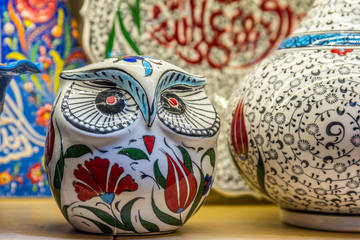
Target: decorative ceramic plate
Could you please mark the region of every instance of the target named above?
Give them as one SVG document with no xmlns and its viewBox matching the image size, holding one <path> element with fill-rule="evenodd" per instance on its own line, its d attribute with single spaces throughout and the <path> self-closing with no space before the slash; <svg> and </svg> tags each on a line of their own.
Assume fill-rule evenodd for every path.
<svg viewBox="0 0 360 240">
<path fill-rule="evenodd" d="M 155 56 L 165 60 L 187 70 L 204 76 L 208 79 L 207 92 L 212 101 L 216 106 L 222 119 L 225 119 L 229 98 L 235 85 L 239 82 L 245 72 L 245 68 L 249 67 L 263 59 L 280 44 L 283 39 L 290 33 L 297 22 L 304 16 L 313 0 L 262 0 L 256 1 L 248 0 L 170 1 L 136 1 L 104 0 L 100 1 L 92 0 L 86 0 L 81 12 L 84 19 L 83 43 L 85 51 L 91 61 L 95 62 L 107 57 L 125 54 Z M 238 174 L 232 162 L 228 149 L 224 129 L 222 129 L 219 140 L 219 156 L 218 171 L 215 183 L 215 189 L 234 195 L 245 193 L 249 193 L 249 189 Z"/>
</svg>

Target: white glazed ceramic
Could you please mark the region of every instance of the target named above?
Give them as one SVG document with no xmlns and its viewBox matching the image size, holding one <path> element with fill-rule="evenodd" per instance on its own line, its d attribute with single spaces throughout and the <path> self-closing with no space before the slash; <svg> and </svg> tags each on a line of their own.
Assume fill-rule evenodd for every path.
<svg viewBox="0 0 360 240">
<path fill-rule="evenodd" d="M 167 61 L 192 72 L 199 72 L 209 79 L 206 88 L 208 95 L 218 110 L 220 116 L 226 116 L 230 96 L 239 81 L 246 72 L 245 68 L 249 68 L 266 57 L 271 52 L 276 49 L 283 40 L 297 26 L 299 21 L 308 11 L 313 0 L 237 0 L 233 1 L 211 0 L 156 1 L 152 0 L 143 1 L 97 0 L 85 0 L 81 12 L 84 20 L 83 41 L 84 49 L 91 61 L 95 62 L 110 56 L 115 56 L 122 53 L 133 54 L 141 54 L 149 56 L 158 56 Z M 228 149 L 225 133 L 222 129 L 219 138 L 219 150 L 218 173 L 214 185 L 215 189 L 230 195 L 254 194 L 239 176 L 231 159 L 231 155 Z"/>
<path fill-rule="evenodd" d="M 229 134 L 231 150 L 241 174 L 252 187 L 285 210 L 282 215 L 284 221 L 298 226 L 339 231 L 360 231 L 359 215 L 360 211 L 360 94 L 360 66 L 359 33 L 353 30 L 360 21 L 360 1 L 317 0 L 313 9 L 292 36 L 284 41 L 273 55 L 256 67 L 252 73 L 247 76 L 234 96 L 233 113 Z M 334 214 L 333 219 L 339 216 L 337 228 L 327 224 L 322 214 Z M 342 223 L 344 216 L 340 217 L 341 214 L 349 215 L 349 221 L 353 221 L 350 227 Z M 302 217 L 304 213 L 311 213 L 311 217 Z"/>
<path fill-rule="evenodd" d="M 220 124 L 218 114 L 204 92 L 205 78 L 192 75 L 175 66 L 163 61 L 148 57 L 126 56 L 117 58 L 111 58 L 74 70 L 61 72 L 61 87 L 52 112 L 47 138 L 46 167 L 52 192 L 64 216 L 75 228 L 86 232 L 112 234 L 149 234 L 164 233 L 175 230 L 184 224 L 199 208 L 208 194 L 214 177 L 216 154 L 216 144 Z"/>
</svg>

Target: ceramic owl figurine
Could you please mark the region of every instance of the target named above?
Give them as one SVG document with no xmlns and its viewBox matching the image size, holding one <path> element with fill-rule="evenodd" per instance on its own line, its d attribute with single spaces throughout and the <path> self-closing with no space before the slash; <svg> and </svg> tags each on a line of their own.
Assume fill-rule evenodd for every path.
<svg viewBox="0 0 360 240">
<path fill-rule="evenodd" d="M 168 232 L 175 230 L 184 224 L 199 208 L 208 194 L 214 178 L 216 155 L 216 144 L 220 124 L 218 114 L 204 92 L 205 78 L 188 73 L 173 65 L 154 58 L 135 56 L 125 56 L 118 58 L 111 58 L 74 70 L 61 72 L 61 89 L 55 101 L 50 120 L 46 144 L 45 164 L 52 192 L 64 216 L 76 229 L 94 233 L 117 234 L 147 234 Z"/>
</svg>

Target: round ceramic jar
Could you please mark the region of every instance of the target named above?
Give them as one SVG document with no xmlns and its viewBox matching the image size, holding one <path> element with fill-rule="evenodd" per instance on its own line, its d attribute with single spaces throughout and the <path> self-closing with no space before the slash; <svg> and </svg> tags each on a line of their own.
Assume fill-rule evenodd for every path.
<svg viewBox="0 0 360 240">
<path fill-rule="evenodd" d="M 204 92 L 205 78 L 192 75 L 169 63 L 149 57 L 126 56 L 118 58 L 111 58 L 71 71 L 61 72 L 61 87 L 52 112 L 46 143 L 46 167 L 52 192 L 64 216 L 75 228 L 86 232 L 112 234 L 145 234 L 164 233 L 175 230 L 184 224 L 198 209 L 204 201 L 213 182 L 216 158 L 216 144 L 220 124 L 218 114 Z"/>
<path fill-rule="evenodd" d="M 230 147 L 236 163 L 242 176 L 252 187 L 282 208 L 281 213 L 282 220 L 291 224 L 304 227 L 338 231 L 360 231 L 360 94 L 360 57 L 359 42 L 360 34 L 353 30 L 360 21 L 360 1 L 318 0 L 298 30 L 289 38 L 283 42 L 279 49 L 271 57 L 259 64 L 255 70 L 245 78 L 234 97 L 232 118 L 229 129 Z"/>
</svg>

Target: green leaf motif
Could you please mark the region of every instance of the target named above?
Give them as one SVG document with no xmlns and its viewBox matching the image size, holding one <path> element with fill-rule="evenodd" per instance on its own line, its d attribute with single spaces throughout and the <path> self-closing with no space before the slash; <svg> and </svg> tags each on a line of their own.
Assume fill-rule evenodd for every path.
<svg viewBox="0 0 360 240">
<path fill-rule="evenodd" d="M 114 233 L 112 229 L 106 225 L 95 220 L 88 218 L 84 216 L 79 215 L 75 215 L 75 216 L 83 218 L 91 222 L 97 226 L 100 230 L 101 231 L 105 234 L 112 234 Z"/>
<path fill-rule="evenodd" d="M 159 168 L 158 161 L 160 160 L 156 160 L 154 164 L 154 172 L 155 178 L 158 184 L 164 189 L 166 188 L 166 180 L 164 176 L 162 174 Z"/>
<path fill-rule="evenodd" d="M 257 152 L 259 152 L 258 156 L 257 173 L 257 178 L 258 184 L 260 188 L 260 191 L 266 195 L 266 196 L 270 197 L 265 187 L 265 169 L 261 155 L 260 151 Z"/>
<path fill-rule="evenodd" d="M 212 148 L 209 149 L 205 152 L 201 158 L 201 163 L 205 157 L 208 156 L 209 156 L 210 160 L 210 163 L 213 168 L 215 165 L 216 156 L 215 155 L 215 150 Z"/>
<path fill-rule="evenodd" d="M 160 231 L 159 227 L 155 224 L 145 220 L 141 217 L 140 212 L 140 210 L 138 213 L 140 222 L 143 227 L 150 232 L 158 232 Z"/>
<path fill-rule="evenodd" d="M 34 61 L 36 61 L 36 54 L 38 51 L 40 44 L 41 46 L 42 41 L 37 41 L 32 47 L 30 53 L 30 55 L 29 60 Z"/>
<path fill-rule="evenodd" d="M 146 153 L 139 149 L 135 148 L 127 148 L 118 152 L 118 154 L 126 155 L 127 156 L 134 160 L 140 160 L 144 159 L 150 161 Z"/>
<path fill-rule="evenodd" d="M 64 205 L 61 209 L 61 211 L 66 220 L 69 222 L 68 214 L 67 211 L 70 205 Z"/>
<path fill-rule="evenodd" d="M 106 58 L 109 58 L 111 55 L 112 50 L 114 42 L 115 32 L 115 21 L 112 28 L 112 29 L 109 36 L 108 41 L 106 45 L 106 50 L 105 54 Z"/>
<path fill-rule="evenodd" d="M 82 156 L 88 153 L 89 153 L 93 154 L 91 149 L 85 145 L 81 144 L 75 144 L 77 145 L 73 145 L 68 148 L 65 153 L 64 158 L 77 158 Z"/>
<path fill-rule="evenodd" d="M 139 197 L 132 200 L 125 204 L 121 210 L 121 219 L 126 228 L 130 231 L 136 232 L 136 231 L 133 226 L 131 220 L 131 210 L 135 202 L 139 199 L 142 199 Z"/>
<path fill-rule="evenodd" d="M 71 24 L 70 22 L 71 20 L 68 16 L 66 19 L 66 22 L 64 26 L 65 38 L 65 43 L 64 58 L 62 59 L 67 59 L 69 57 L 72 47 L 73 42 L 71 34 L 71 30 L 70 28 Z"/>
<path fill-rule="evenodd" d="M 249 184 L 251 188 L 259 190 L 259 188 L 255 183 L 254 185 L 254 181 L 249 178 L 237 164 L 235 164 L 235 166 L 241 176 L 245 181 L 247 184 L 248 182 L 248 186 Z"/>
<path fill-rule="evenodd" d="M 183 224 L 181 220 L 171 216 L 163 212 L 156 206 L 153 195 L 154 195 L 152 192 L 152 200 L 151 205 L 152 203 L 152 208 L 155 214 L 159 219 L 161 221 L 167 224 L 175 226 L 181 226 Z"/>
<path fill-rule="evenodd" d="M 60 190 L 61 188 L 61 184 L 63 176 L 64 170 L 64 159 L 62 155 L 61 153 L 60 158 L 56 164 L 55 170 L 54 181 L 54 188 Z"/>
<path fill-rule="evenodd" d="M 61 207 L 61 184 L 63 176 L 64 170 L 64 165 L 63 147 L 62 142 L 61 140 L 60 151 L 60 157 L 57 163 L 56 163 L 54 176 L 53 181 L 53 187 L 51 187 L 52 192 L 56 202 L 60 209 Z M 59 131 L 59 127 L 56 122 L 55 122 L 58 129 Z M 62 140 L 61 136 L 61 132 L 60 135 L 60 137 Z"/>
<path fill-rule="evenodd" d="M 112 226 L 126 231 L 127 230 L 129 230 L 121 222 L 111 215 L 106 212 L 102 210 L 97 208 L 80 205 L 79 208 L 83 208 L 88 210 L 90 211 L 100 219 L 104 222 Z"/>
<path fill-rule="evenodd" d="M 132 15 L 134 23 L 136 24 L 139 36 L 141 33 L 141 28 L 140 22 L 141 24 L 140 11 L 140 0 L 136 0 L 136 3 L 133 5 L 132 5 L 129 3 L 127 3 Z"/>
<path fill-rule="evenodd" d="M 60 189 L 58 189 L 54 187 L 55 188 L 51 188 L 53 196 L 58 206 L 61 207 L 60 191 Z"/>
<path fill-rule="evenodd" d="M 195 211 L 199 205 L 199 203 L 201 200 L 204 188 L 204 184 L 205 180 L 204 179 L 204 175 L 201 169 L 198 167 L 200 173 L 201 179 L 199 186 L 198 191 L 196 195 L 195 199 L 188 214 L 185 219 L 185 222 L 187 222 L 191 216 L 195 213 Z"/>
<path fill-rule="evenodd" d="M 131 37 L 129 33 L 126 29 L 122 18 L 121 12 L 119 9 L 117 12 L 118 21 L 119 21 L 120 28 L 124 37 L 127 41 L 128 43 L 131 47 L 138 55 L 142 55 L 137 45 L 133 39 Z"/>
<path fill-rule="evenodd" d="M 181 152 L 182 154 L 185 167 L 193 174 L 192 161 L 190 156 L 186 149 L 181 146 L 178 146 L 178 148 Z"/>
</svg>

